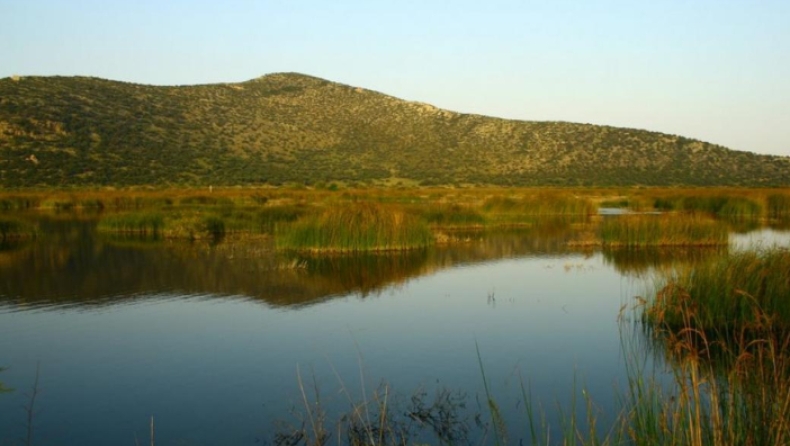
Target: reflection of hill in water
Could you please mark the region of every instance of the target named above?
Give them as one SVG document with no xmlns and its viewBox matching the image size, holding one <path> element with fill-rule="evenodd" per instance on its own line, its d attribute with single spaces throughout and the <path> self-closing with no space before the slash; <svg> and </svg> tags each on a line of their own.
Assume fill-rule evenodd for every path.
<svg viewBox="0 0 790 446">
<path fill-rule="evenodd" d="M 234 241 L 227 240 L 213 246 L 206 243 L 160 242 L 127 239 L 113 240 L 95 237 L 92 222 L 48 223 L 59 227 L 49 228 L 47 237 L 19 245 L 6 246 L 0 253 L 0 301 L 21 305 L 111 304 L 125 302 L 145 294 L 211 294 L 244 296 L 262 300 L 271 305 L 302 305 L 341 295 L 355 293 L 364 297 L 416 277 L 459 265 L 512 257 L 535 256 L 558 256 L 572 252 L 564 245 L 570 234 L 568 225 L 506 232 L 460 234 L 466 241 L 445 246 L 396 253 L 313 257 L 291 253 L 274 252 L 270 239 Z"/>
</svg>

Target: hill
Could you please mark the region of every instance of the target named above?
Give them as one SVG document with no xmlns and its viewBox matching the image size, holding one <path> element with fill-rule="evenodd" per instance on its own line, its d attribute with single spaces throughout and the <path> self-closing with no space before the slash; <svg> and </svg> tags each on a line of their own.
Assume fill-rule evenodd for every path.
<svg viewBox="0 0 790 446">
<path fill-rule="evenodd" d="M 29 187 L 168 185 L 172 186 L 281 184 L 285 183 L 324 184 L 337 180 L 348 183 L 487 185 L 709 185 L 767 186 L 790 184 L 790 158 L 741 152 L 684 137 L 640 130 L 572 123 L 515 121 L 454 112 L 300 74 L 273 74 L 241 83 L 188 86 L 150 86 L 83 77 L 14 77 L 0 80 L 0 187 Z"/>
</svg>

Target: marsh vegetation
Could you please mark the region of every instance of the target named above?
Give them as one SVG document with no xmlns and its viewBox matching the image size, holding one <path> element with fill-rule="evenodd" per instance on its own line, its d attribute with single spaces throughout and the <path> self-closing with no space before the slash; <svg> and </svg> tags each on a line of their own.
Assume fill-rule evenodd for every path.
<svg viewBox="0 0 790 446">
<path fill-rule="evenodd" d="M 361 400 L 349 399 L 348 409 L 329 419 L 317 391 L 294 412 L 309 423 L 282 425 L 274 437 L 275 445 L 374 444 L 394 445 L 436 441 L 442 444 L 509 444 L 515 432 L 520 443 L 539 445 L 694 445 L 698 446 L 745 445 L 783 445 L 790 442 L 790 316 L 786 311 L 790 267 L 787 249 L 744 252 L 683 265 L 681 274 L 673 267 L 656 270 L 650 295 L 620 309 L 619 326 L 626 381 L 615 388 L 617 403 L 613 414 L 603 414 L 590 394 L 573 382 L 569 406 L 559 406 L 559 423 L 552 425 L 546 418 L 545 406 L 532 396 L 529 383 L 522 375 L 518 377 L 519 408 L 514 427 L 507 422 L 498 400 L 490 394 L 481 352 L 477 351 L 484 391 L 475 404 L 465 395 L 440 389 L 431 404 L 426 405 L 424 391 L 410 397 L 412 408 L 390 402 L 402 398 L 384 383 Z M 667 372 L 649 366 L 651 357 L 666 365 Z M 300 388 L 307 399 L 300 376 Z"/>
<path fill-rule="evenodd" d="M 147 191 L 123 191 L 7 194 L 0 199 L 9 216 L 0 221 L 3 237 L 30 235 L 36 232 L 13 215 L 20 210 L 93 213 L 100 219 L 98 227 L 102 232 L 169 238 L 203 239 L 220 237 L 227 234 L 275 237 L 280 248 L 314 251 L 354 251 L 403 249 L 453 241 L 452 231 L 572 223 L 578 230 L 578 236 L 571 242 L 579 246 L 639 247 L 654 246 L 706 246 L 726 244 L 729 229 L 747 230 L 766 225 L 783 226 L 790 220 L 790 193 L 778 190 L 700 189 L 433 189 L 410 189 L 337 190 L 315 189 L 242 189 Z M 622 207 L 627 213 L 616 218 L 598 218 L 598 207 Z"/>
<path fill-rule="evenodd" d="M 790 304 L 790 257 L 786 248 L 761 246 L 733 250 L 728 242 L 738 228 L 784 228 L 788 223 L 787 190 L 625 189 L 431 189 L 340 190 L 250 189 L 43 192 L 2 195 L 4 220 L 18 222 L 15 232 L 35 237 L 9 236 L 0 249 L 0 315 L 8 328 L 37 317 L 57 321 L 78 318 L 76 325 L 98 323 L 105 312 L 120 331 L 108 341 L 81 337 L 89 331 L 57 331 L 56 335 L 81 339 L 72 346 L 111 344 L 103 354 L 116 359 L 91 362 L 111 376 L 126 376 L 111 367 L 114 362 L 132 370 L 124 388 L 144 375 L 172 386 L 186 374 L 199 381 L 203 367 L 230 380 L 249 368 L 275 382 L 267 408 L 285 423 L 265 426 L 260 437 L 279 445 L 350 444 L 481 444 L 676 445 L 778 445 L 790 442 Z M 578 351 L 599 354 L 619 337 L 615 352 L 603 376 L 618 376 L 611 398 L 612 377 L 587 388 L 585 370 L 547 355 L 546 350 L 564 351 L 574 342 L 588 342 Z M 547 395 L 537 382 L 542 372 L 515 373 L 509 360 L 524 353 L 526 364 L 547 363 L 552 375 L 578 373 Z M 295 378 L 292 364 L 304 361 L 304 343 L 341 358 L 329 377 L 306 367 Z M 349 355 L 332 330 L 345 333 L 362 323 L 354 341 L 374 349 Z M 7 387 L 25 388 L 17 369 L 22 353 L 0 377 Z M 227 365 L 217 367 L 199 359 L 189 371 L 178 363 L 203 357 L 206 345 Z M 388 364 L 357 384 L 349 384 L 366 362 Z M 260 394 L 241 396 L 231 385 L 222 389 L 251 408 L 260 406 Z M 614 321 L 622 304 L 615 336 L 599 340 L 596 326 Z M 427 381 L 422 369 L 444 372 L 449 363 L 464 379 L 441 375 Z M 642 290 L 621 297 L 623 282 L 644 283 Z M 600 283 L 611 280 L 614 303 L 601 297 Z M 45 384 L 41 405 L 61 407 L 45 395 L 56 390 L 51 382 Z M 173 368 L 172 382 L 166 368 L 153 370 L 148 355 Z M 620 215 L 599 215 L 598 207 L 619 207 Z M 239 388 L 256 388 L 260 376 L 251 376 Z M 141 337 L 145 348 L 125 343 L 125 337 Z M 112 355 L 131 353 L 139 367 Z M 19 390 L 0 396 L 0 404 L 18 397 Z M 35 424 L 44 430 L 54 421 L 44 418 Z M 543 325 L 563 333 L 532 331 Z M 112 432 L 92 424 L 99 437 Z M 99 394 L 113 392 L 96 380 Z M 552 344 L 534 346 L 526 336 Z M 184 341 L 159 347 L 160 339 Z M 597 310 L 606 322 L 590 322 Z M 165 437 L 166 417 L 157 414 Z M 12 353 L 17 348 L 7 340 L 3 348 Z M 469 327 L 485 327 L 471 338 Z M 225 401 L 208 390 L 206 399 Z M 478 336 L 482 343 L 476 359 L 474 349 Z M 318 335 L 309 336 L 307 327 L 318 327 Z M 500 271 L 510 271 L 511 279 L 499 278 Z M 200 435 L 220 441 L 204 428 Z M 182 348 L 188 356 L 171 359 Z M 440 284 L 428 279 L 448 275 Z"/>
</svg>

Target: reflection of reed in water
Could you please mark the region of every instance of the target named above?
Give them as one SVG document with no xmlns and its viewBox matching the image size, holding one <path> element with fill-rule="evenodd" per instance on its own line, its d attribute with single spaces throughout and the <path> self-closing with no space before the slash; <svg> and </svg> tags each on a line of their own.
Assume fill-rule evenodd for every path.
<svg viewBox="0 0 790 446">
<path fill-rule="evenodd" d="M 687 248 L 689 247 L 669 248 L 664 247 L 612 248 L 602 249 L 603 258 L 606 265 L 611 265 L 619 272 L 623 274 L 633 274 L 638 275 L 648 273 L 654 270 L 680 264 L 692 265 L 721 255 L 725 255 L 728 251 L 728 246 L 723 246 Z"/>
<path fill-rule="evenodd" d="M 518 230 L 472 231 L 461 236 L 467 242 L 399 252 L 334 255 L 309 255 L 284 252 L 275 249 L 272 236 L 227 236 L 222 242 L 204 241 L 192 242 L 111 235 L 95 233 L 91 222 L 60 222 L 60 228 L 52 227 L 46 239 L 39 239 L 1 255 L 8 260 L 0 263 L 0 299 L 13 304 L 58 305 L 108 305 L 140 298 L 148 294 L 176 293 L 181 295 L 210 294 L 251 298 L 273 305 L 302 305 L 323 300 L 329 297 L 353 294 L 369 296 L 410 279 L 459 265 L 523 256 L 554 256 L 572 252 L 565 244 L 573 232 L 572 224 L 552 223 Z"/>
<path fill-rule="evenodd" d="M 34 238 L 37 233 L 37 225 L 34 223 L 24 219 L 10 216 L 0 216 L 0 242 L 4 243 L 18 240 Z"/>
</svg>

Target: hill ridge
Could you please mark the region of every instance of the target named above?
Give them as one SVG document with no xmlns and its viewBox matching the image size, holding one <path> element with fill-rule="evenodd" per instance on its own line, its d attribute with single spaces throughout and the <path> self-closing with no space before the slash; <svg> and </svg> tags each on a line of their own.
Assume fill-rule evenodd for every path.
<svg viewBox="0 0 790 446">
<path fill-rule="evenodd" d="M 156 86 L 81 76 L 22 76 L 0 79 L 0 187 L 256 185 L 294 183 L 317 185 L 339 182 L 350 184 L 387 184 L 540 186 L 691 185 L 769 186 L 790 185 L 790 158 L 730 150 L 721 146 L 679 136 L 652 131 L 560 121 L 521 121 L 450 111 L 423 102 L 403 100 L 386 94 L 299 73 L 272 73 L 242 82 L 178 86 Z"/>
</svg>

